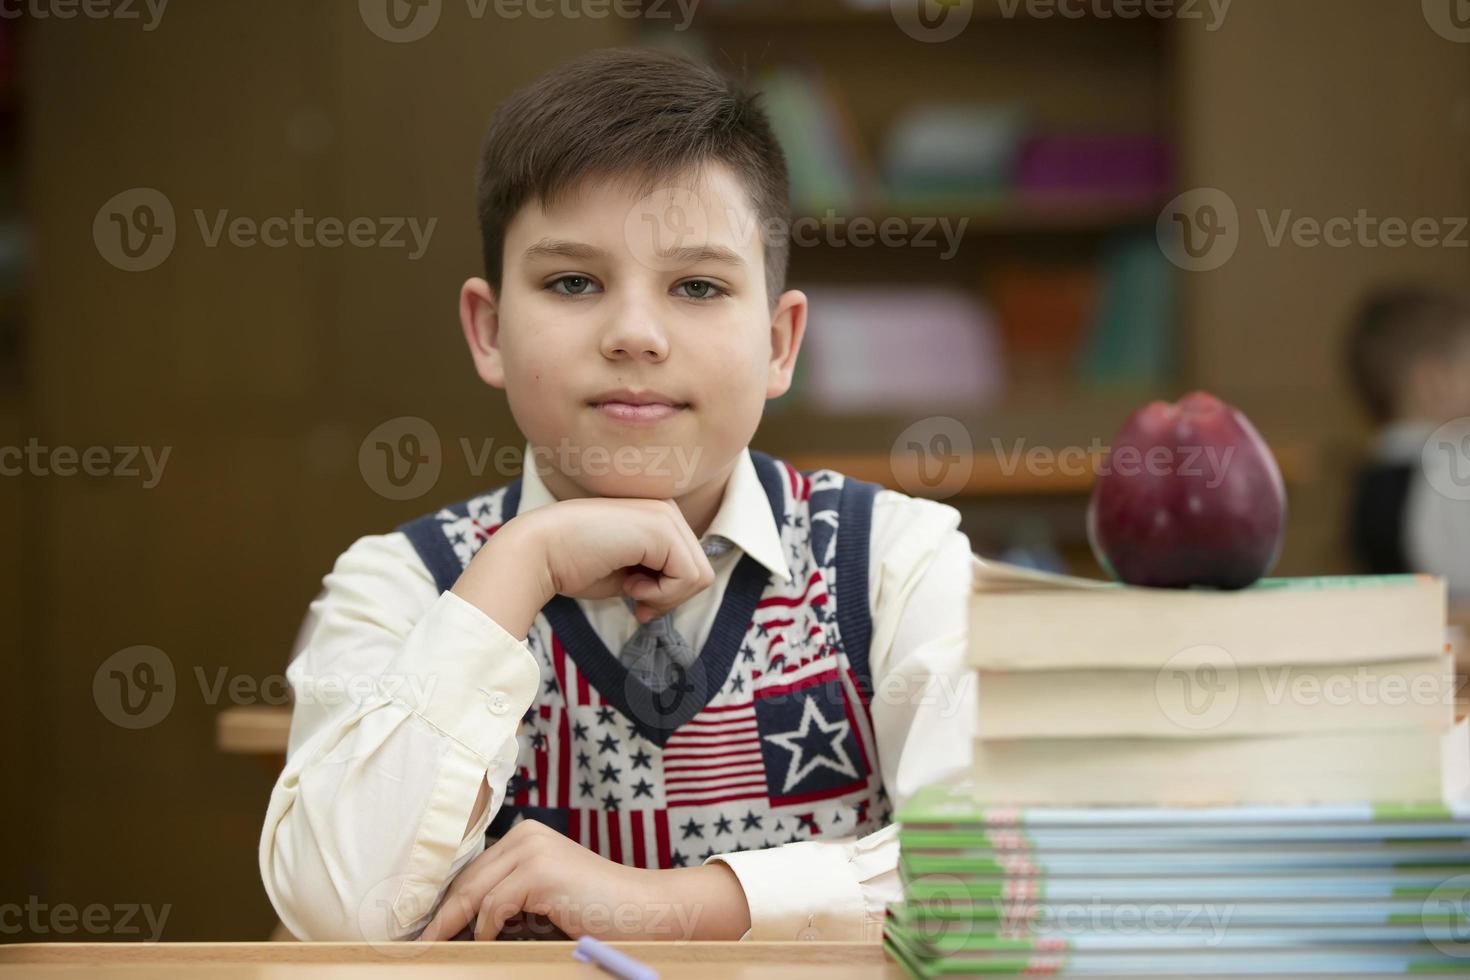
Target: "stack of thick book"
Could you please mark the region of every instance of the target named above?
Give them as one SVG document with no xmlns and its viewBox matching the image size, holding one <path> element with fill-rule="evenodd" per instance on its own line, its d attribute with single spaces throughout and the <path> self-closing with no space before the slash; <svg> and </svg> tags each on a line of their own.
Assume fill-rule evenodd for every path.
<svg viewBox="0 0 1470 980">
<path fill-rule="evenodd" d="M 884 941 L 913 977 L 1016 973 L 1184 975 L 1470 971 L 1470 729 L 1456 719 L 1453 661 L 1446 649 L 1444 582 L 1419 576 L 1264 581 L 1239 592 L 1148 590 L 1034 573 L 976 560 L 969 635 L 980 710 L 971 779 L 923 790 L 898 810 L 904 900 L 890 907 Z"/>
<path fill-rule="evenodd" d="M 969 658 L 978 675 L 979 726 L 973 754 L 975 791 L 984 802 L 1030 805 L 1312 803 L 1437 799 L 1470 791 L 1470 735 L 1455 728 L 1455 669 L 1447 644 L 1445 581 L 1416 575 L 1265 580 L 1239 591 L 1144 589 L 1023 570 L 975 558 Z"/>
</svg>

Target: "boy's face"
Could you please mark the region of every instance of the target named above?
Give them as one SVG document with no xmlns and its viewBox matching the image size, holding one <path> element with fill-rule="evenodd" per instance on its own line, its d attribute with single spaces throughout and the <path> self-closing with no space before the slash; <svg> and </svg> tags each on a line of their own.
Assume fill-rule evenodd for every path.
<svg viewBox="0 0 1470 980">
<path fill-rule="evenodd" d="M 487 383 L 504 389 L 519 428 L 538 453 L 539 471 L 555 495 L 679 498 L 724 477 L 756 431 L 766 401 L 788 390 L 805 323 L 806 299 L 797 290 L 784 293 L 774 308 L 767 301 L 760 228 L 742 183 L 724 165 L 710 165 L 701 177 L 670 181 L 644 198 L 617 182 L 588 182 L 550 208 L 533 201 L 521 209 L 505 232 L 501 291 L 497 297 L 484 280 L 471 279 L 461 291 L 461 318 L 479 373 Z M 670 401 L 671 407 L 633 409 L 615 404 L 619 389 Z"/>
<path fill-rule="evenodd" d="M 1447 352 L 1421 355 L 1410 364 L 1402 387 L 1400 415 L 1418 421 L 1438 423 L 1470 415 L 1470 324 L 1466 326 L 1460 341 Z"/>
</svg>

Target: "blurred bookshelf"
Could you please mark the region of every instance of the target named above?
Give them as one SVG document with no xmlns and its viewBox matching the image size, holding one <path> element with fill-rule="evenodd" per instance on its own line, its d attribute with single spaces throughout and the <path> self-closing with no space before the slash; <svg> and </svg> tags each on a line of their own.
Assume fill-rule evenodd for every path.
<svg viewBox="0 0 1470 980">
<path fill-rule="evenodd" d="M 891 446 L 908 427 L 936 418 L 953 419 L 968 435 L 971 481 L 953 499 L 979 552 L 999 552 L 1024 541 L 1046 540 L 1067 558 L 1076 553 L 1087 479 L 1009 477 L 998 470 L 992 444 L 1067 447 L 1109 440 L 1132 410 L 1152 399 L 1176 397 L 1191 386 L 1179 368 L 1186 339 L 1178 321 L 1177 275 L 1155 243 L 1154 227 L 1162 206 L 1176 194 L 1175 32 L 1160 19 L 1036 16 L 1050 7 L 1009 0 L 973 0 L 965 27 L 944 41 L 923 40 L 924 25 L 901 24 L 888 0 L 705 0 L 682 29 L 666 18 L 642 17 L 635 42 L 677 49 L 746 78 L 760 90 L 792 175 L 793 241 L 787 287 L 805 291 L 812 303 L 803 351 L 791 392 L 771 403 L 755 445 L 796 461 L 840 460 L 853 473 L 892 486 Z M 924 24 L 935 25 L 939 6 L 930 3 Z"/>
<path fill-rule="evenodd" d="M 831 0 L 793 0 L 783 3 L 772 0 L 720 0 L 710 4 L 703 18 L 707 25 L 720 27 L 755 26 L 766 28 L 789 25 L 839 26 L 853 24 L 893 23 L 889 0 L 866 0 L 862 2 L 835 2 Z M 1017 0 L 952 0 L 947 4 L 942 0 L 931 0 L 933 7 L 952 6 L 968 6 L 971 20 L 1039 19 L 1036 12 L 1047 8 L 1042 5 L 1028 5 Z M 1074 4 L 1066 12 L 1066 19 L 1107 19 L 1096 15 L 1096 5 Z M 1051 4 L 1050 8 L 1054 13 L 1060 5 Z M 1063 15 L 1056 11 L 1055 16 L 1061 20 Z"/>
<path fill-rule="evenodd" d="M 1014 466 L 1001 454 L 980 452 L 958 457 L 952 461 L 964 476 L 953 488 L 946 487 L 942 493 L 926 494 L 918 457 L 905 455 L 852 452 L 793 455 L 787 461 L 801 470 L 830 468 L 852 477 L 920 496 L 965 502 L 970 499 L 1037 496 L 1048 497 L 1086 496 L 1090 493 L 1094 480 L 1095 465 L 1103 459 L 1091 446 L 1043 446 L 1051 459 L 1059 457 L 1090 461 L 1088 467 L 1051 466 L 1041 469 Z M 1319 462 L 1313 447 L 1297 444 L 1271 446 L 1288 487 L 1314 478 Z"/>
</svg>

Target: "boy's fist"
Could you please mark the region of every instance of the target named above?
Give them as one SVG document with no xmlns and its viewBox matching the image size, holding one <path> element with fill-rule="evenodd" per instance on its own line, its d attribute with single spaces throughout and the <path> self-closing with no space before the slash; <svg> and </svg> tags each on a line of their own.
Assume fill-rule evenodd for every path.
<svg viewBox="0 0 1470 980">
<path fill-rule="evenodd" d="M 714 582 L 714 571 L 693 532 L 673 500 L 598 497 L 562 500 L 512 518 L 480 549 L 452 590 L 483 610 L 514 635 L 523 639 L 538 611 L 557 593 L 577 598 L 608 598 L 626 594 L 636 601 L 635 614 L 640 623 L 673 609 Z"/>
<path fill-rule="evenodd" d="M 636 599 L 639 622 L 670 610 L 713 583 L 714 569 L 674 501 L 631 498 L 579 498 L 559 502 L 526 514 L 527 523 L 533 523 L 542 545 L 552 593 L 579 598 L 605 598 L 626 594 Z"/>
</svg>

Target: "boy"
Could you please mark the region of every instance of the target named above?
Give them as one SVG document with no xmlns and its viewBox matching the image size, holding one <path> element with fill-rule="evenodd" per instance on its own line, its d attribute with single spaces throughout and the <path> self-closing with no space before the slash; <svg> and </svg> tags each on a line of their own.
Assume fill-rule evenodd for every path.
<svg viewBox="0 0 1470 980">
<path fill-rule="evenodd" d="M 1470 451 L 1448 439 L 1426 453 L 1426 442 L 1441 424 L 1470 416 L 1470 303 L 1458 295 L 1426 289 L 1406 288 L 1379 292 L 1365 299 L 1348 333 L 1348 366 L 1360 399 L 1378 428 L 1370 461 L 1359 470 L 1351 513 L 1351 539 L 1355 557 L 1365 571 L 1377 573 L 1427 572 L 1445 576 L 1452 593 L 1462 596 L 1470 591 L 1470 505 L 1461 494 L 1446 494 L 1443 489 L 1470 485 L 1462 470 L 1470 461 Z"/>
<path fill-rule="evenodd" d="M 461 324 L 480 378 L 503 390 L 528 447 L 520 479 L 351 546 L 338 560 L 304 626 L 305 646 L 287 672 L 296 696 L 288 759 L 271 798 L 259 850 L 263 882 L 285 926 L 303 940 L 495 938 L 514 915 L 544 916 L 569 937 L 876 940 L 886 903 L 899 897 L 892 809 L 919 786 L 966 769 L 975 706 L 964 658 L 971 552 L 954 508 L 820 470 L 806 473 L 748 447 L 766 401 L 788 390 L 807 318 L 805 295 L 784 289 L 789 223 L 785 162 L 756 99 L 708 69 L 667 53 L 624 49 L 595 52 L 536 80 L 497 109 L 484 144 L 477 188 L 486 278 L 468 280 L 460 295 Z M 371 676 L 375 693 L 353 705 L 311 695 L 332 681 Z"/>
</svg>

